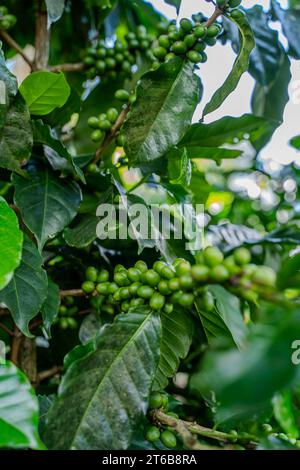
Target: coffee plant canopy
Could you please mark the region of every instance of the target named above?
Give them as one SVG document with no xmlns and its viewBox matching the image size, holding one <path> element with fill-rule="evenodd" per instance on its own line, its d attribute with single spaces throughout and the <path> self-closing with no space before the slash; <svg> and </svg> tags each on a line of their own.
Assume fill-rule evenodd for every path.
<svg viewBox="0 0 300 470">
<path fill-rule="evenodd" d="M 288 102 L 299 118 L 299 81 L 295 77 L 300 58 L 300 0 L 250 2 L 238 0 L 195 0 L 191 16 L 186 15 L 186 0 L 147 1 L 143 0 L 2 0 L 0 4 L 0 449 L 46 450 L 125 450 L 300 449 L 300 284 L 299 171 L 300 129 L 289 129 L 284 115 Z M 285 129 L 286 142 L 282 142 L 280 164 L 270 143 L 279 129 Z M 241 90 L 246 76 L 253 85 L 250 106 Z M 212 83 L 219 83 L 212 92 L 207 92 L 208 70 Z M 238 116 L 233 108 L 236 98 L 244 111 Z M 232 103 L 232 113 L 223 113 L 224 103 Z"/>
</svg>

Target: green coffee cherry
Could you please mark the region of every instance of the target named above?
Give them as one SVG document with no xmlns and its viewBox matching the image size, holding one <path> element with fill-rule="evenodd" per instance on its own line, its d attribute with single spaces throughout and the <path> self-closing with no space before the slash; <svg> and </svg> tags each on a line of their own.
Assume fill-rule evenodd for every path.
<svg viewBox="0 0 300 470">
<path fill-rule="evenodd" d="M 216 0 L 216 3 L 219 8 L 222 9 L 227 5 L 227 1 L 229 0 Z"/>
<path fill-rule="evenodd" d="M 67 313 L 67 307 L 64 305 L 60 305 L 59 310 L 59 314 L 62 315 L 66 315 Z"/>
<path fill-rule="evenodd" d="M 273 270 L 272 268 L 265 266 L 258 266 L 254 273 L 252 277 L 252 281 L 263 286 L 272 287 L 274 287 L 276 283 L 276 274 Z"/>
<path fill-rule="evenodd" d="M 235 262 L 239 265 L 245 265 L 251 262 L 251 254 L 249 250 L 245 248 L 242 247 L 235 250 L 233 255 L 234 257 Z"/>
<path fill-rule="evenodd" d="M 129 268 L 127 272 L 127 275 L 130 281 L 134 282 L 138 282 L 139 281 L 141 276 L 141 272 L 136 268 Z"/>
<path fill-rule="evenodd" d="M 224 258 L 223 253 L 216 247 L 208 247 L 204 250 L 203 255 L 204 263 L 211 267 L 221 264 Z"/>
<path fill-rule="evenodd" d="M 181 276 L 187 274 L 189 274 L 191 270 L 191 266 L 189 262 L 184 260 L 185 261 L 182 261 L 176 265 L 175 269 L 177 276 Z"/>
<path fill-rule="evenodd" d="M 98 275 L 97 278 L 97 282 L 102 283 L 100 282 L 105 282 L 109 281 L 109 272 L 107 270 L 103 269 L 102 269 Z"/>
<path fill-rule="evenodd" d="M 156 409 L 160 408 L 163 404 L 163 395 L 158 392 L 154 392 L 150 394 L 149 401 L 149 408 L 152 409 Z"/>
<path fill-rule="evenodd" d="M 162 309 L 165 303 L 165 297 L 161 294 L 157 292 L 153 294 L 150 300 L 149 304 L 152 310 L 159 311 Z"/>
<path fill-rule="evenodd" d="M 146 440 L 150 441 L 148 442 L 153 442 L 158 440 L 160 437 L 160 430 L 155 426 L 149 426 L 147 430 L 145 436 Z"/>
<path fill-rule="evenodd" d="M 184 290 L 189 290 L 193 288 L 194 284 L 194 282 L 192 277 L 190 274 L 186 274 L 182 276 L 180 276 L 179 280 L 180 288 Z"/>
<path fill-rule="evenodd" d="M 115 123 L 119 115 L 119 113 L 117 109 L 115 108 L 109 108 L 106 114 L 108 120 L 113 124 Z"/>
<path fill-rule="evenodd" d="M 229 278 L 229 273 L 226 267 L 222 264 L 215 266 L 211 269 L 210 274 L 211 279 L 219 283 L 223 283 L 225 281 Z"/>
<path fill-rule="evenodd" d="M 115 98 L 120 101 L 124 102 L 128 102 L 130 95 L 126 90 L 122 89 L 115 91 Z"/>
<path fill-rule="evenodd" d="M 68 319 L 67 317 L 68 326 L 72 329 L 76 329 L 78 327 L 78 323 L 77 323 L 76 319 L 69 317 Z"/>
<path fill-rule="evenodd" d="M 199 298 L 198 304 L 200 308 L 207 312 L 210 312 L 214 310 L 215 305 L 214 296 L 209 291 L 205 291 L 202 297 Z"/>
<path fill-rule="evenodd" d="M 187 49 L 187 48 L 186 44 L 182 41 L 176 41 L 171 47 L 171 52 L 175 53 L 176 55 L 180 55 L 186 53 Z"/>
<path fill-rule="evenodd" d="M 179 305 L 183 306 L 181 307 L 187 307 L 185 308 L 192 306 L 194 302 L 194 295 L 191 293 L 182 293 L 180 297 L 179 298 Z"/>
<path fill-rule="evenodd" d="M 161 433 L 160 438 L 161 442 L 168 448 L 172 448 L 176 447 L 177 443 L 177 441 L 176 437 L 171 431 L 167 430 L 166 430 Z"/>
<path fill-rule="evenodd" d="M 97 284 L 96 289 L 99 294 L 105 296 L 109 294 L 109 282 L 105 282 L 103 283 Z"/>
<path fill-rule="evenodd" d="M 160 281 L 160 276 L 155 270 L 151 269 L 145 273 L 145 278 L 144 278 L 146 283 L 153 287 L 157 286 Z"/>
<path fill-rule="evenodd" d="M 89 126 L 90 127 L 94 129 L 98 129 L 99 121 L 97 117 L 93 116 L 89 118 L 87 122 Z"/>
<path fill-rule="evenodd" d="M 180 21 L 180 26 L 185 32 L 189 32 L 193 29 L 193 25 L 192 21 L 186 18 L 182 18 Z"/>
<path fill-rule="evenodd" d="M 89 266 L 86 270 L 85 276 L 86 274 L 86 279 L 89 281 L 96 282 L 98 274 L 98 273 L 97 269 L 91 266 Z"/>
<path fill-rule="evenodd" d="M 144 299 L 140 298 L 132 298 L 130 302 L 130 306 L 134 308 L 135 307 L 136 307 L 140 306 L 144 304 Z"/>
<path fill-rule="evenodd" d="M 236 8 L 240 6 L 242 2 L 242 0 L 229 0 L 228 5 L 231 8 Z"/>
<path fill-rule="evenodd" d="M 200 63 L 202 59 L 202 55 L 198 52 L 194 50 L 187 52 L 187 57 L 190 61 L 191 62 L 195 64 Z"/>
<path fill-rule="evenodd" d="M 72 306 L 74 304 L 75 300 L 73 296 L 66 296 L 64 299 L 65 304 L 68 306 Z"/>
<path fill-rule="evenodd" d="M 121 286 L 125 286 L 128 282 L 128 278 L 126 272 L 122 271 L 121 271 L 114 274 L 114 280 L 117 285 L 123 287 Z"/>
<path fill-rule="evenodd" d="M 158 39 L 158 43 L 160 47 L 162 47 L 167 50 L 169 49 L 170 45 L 171 44 L 168 36 L 166 35 L 161 35 Z"/>
<path fill-rule="evenodd" d="M 151 287 L 146 285 L 142 285 L 144 286 L 139 287 L 137 291 L 137 295 L 142 298 L 145 299 L 150 299 L 154 293 L 154 289 Z"/>
<path fill-rule="evenodd" d="M 164 306 L 164 312 L 167 314 L 171 314 L 173 311 L 174 307 L 172 303 L 166 303 Z"/>
<path fill-rule="evenodd" d="M 148 270 L 148 266 L 147 265 L 144 261 L 140 260 L 136 262 L 134 266 L 141 272 L 142 272 L 142 273 L 147 271 Z"/>
<path fill-rule="evenodd" d="M 188 35 L 184 38 L 184 42 L 189 49 L 193 47 L 197 41 L 197 39 L 195 35 L 194 34 L 190 34 Z"/>
<path fill-rule="evenodd" d="M 167 266 L 166 266 L 164 267 L 163 267 L 160 273 L 161 277 L 163 277 L 165 279 L 170 280 L 175 277 L 175 273 L 173 269 Z"/>
<path fill-rule="evenodd" d="M 134 296 L 135 295 L 136 295 L 139 288 L 142 285 L 141 282 L 133 282 L 129 287 L 130 294 Z"/>
<path fill-rule="evenodd" d="M 202 39 L 207 35 L 207 28 L 205 26 L 201 25 L 199 26 L 197 26 L 194 30 L 193 34 L 197 37 L 195 38 Z"/>
<path fill-rule="evenodd" d="M 93 174 L 97 172 L 98 170 L 98 166 L 96 164 L 92 163 L 90 163 L 87 167 L 86 169 L 88 173 Z"/>
<path fill-rule="evenodd" d="M 99 129 L 100 130 L 96 130 L 91 133 L 91 140 L 95 141 L 93 142 L 98 142 L 102 139 L 103 135 L 102 131 Z"/>
<path fill-rule="evenodd" d="M 172 292 L 169 286 L 169 284 L 167 280 L 161 280 L 158 285 L 158 290 L 161 294 L 165 295 L 169 295 Z"/>
<path fill-rule="evenodd" d="M 230 12 L 230 15 L 232 18 L 237 20 L 240 19 L 245 16 L 245 14 L 242 10 L 238 9 L 235 9 Z"/>
<path fill-rule="evenodd" d="M 215 38 L 220 32 L 220 27 L 216 25 L 212 25 L 208 27 L 207 32 L 207 37 L 210 38 Z"/>
<path fill-rule="evenodd" d="M 112 126 L 111 122 L 107 119 L 102 119 L 104 120 L 99 120 L 99 127 L 102 131 L 106 132 L 110 130 Z"/>
<path fill-rule="evenodd" d="M 158 58 L 159 59 L 164 59 L 167 54 L 168 50 L 163 47 L 159 46 L 155 48 L 154 48 L 152 52 L 153 52 L 154 57 Z"/>
<path fill-rule="evenodd" d="M 81 287 L 84 292 L 88 294 L 93 292 L 95 289 L 95 284 L 91 281 L 85 281 L 82 285 Z"/>
<path fill-rule="evenodd" d="M 170 279 L 168 285 L 170 290 L 174 292 L 174 291 L 178 291 L 180 289 L 180 285 L 179 278 L 175 277 L 177 278 L 173 277 L 175 278 Z"/>
<path fill-rule="evenodd" d="M 217 43 L 217 39 L 214 37 L 206 37 L 204 40 L 207 45 L 209 46 L 213 46 Z"/>
<path fill-rule="evenodd" d="M 174 59 L 176 56 L 177 55 L 172 52 L 171 52 L 167 54 L 165 58 L 165 61 L 168 61 Z"/>
<path fill-rule="evenodd" d="M 191 271 L 192 276 L 195 281 L 200 282 L 205 282 L 208 280 L 209 276 L 209 269 L 207 266 L 203 265 L 199 265 L 195 264 L 197 265 L 192 266 Z"/>
</svg>

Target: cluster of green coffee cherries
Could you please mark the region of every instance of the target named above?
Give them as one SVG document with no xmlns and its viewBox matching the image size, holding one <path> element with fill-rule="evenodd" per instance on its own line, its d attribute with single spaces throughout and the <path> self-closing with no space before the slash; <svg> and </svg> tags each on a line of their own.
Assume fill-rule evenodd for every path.
<svg viewBox="0 0 300 470">
<path fill-rule="evenodd" d="M 90 80 L 98 76 L 105 78 L 114 79 L 121 75 L 125 77 L 131 77 L 133 66 L 137 64 L 137 56 L 140 52 L 148 56 L 153 39 L 148 33 L 146 28 L 142 25 L 138 25 L 135 32 L 130 32 L 125 36 L 125 40 L 123 42 L 118 39 L 114 42 L 113 46 L 109 47 L 104 40 L 100 40 L 95 46 L 89 47 L 86 51 L 85 57 L 83 61 L 87 68 L 87 75 Z"/>
<path fill-rule="evenodd" d="M 157 68 L 161 62 L 167 61 L 178 56 L 186 58 L 191 62 L 195 64 L 206 62 L 207 58 L 205 51 L 206 47 L 215 45 L 217 41 L 217 36 L 222 32 L 222 28 L 220 24 L 216 22 L 208 27 L 205 26 L 205 23 L 199 23 L 184 17 L 180 22 L 179 28 L 173 20 L 169 24 L 165 24 L 164 31 L 158 38 L 152 52 L 156 60 L 153 65 L 153 68 Z"/>
<path fill-rule="evenodd" d="M 266 266 L 258 266 L 251 263 L 251 254 L 249 250 L 242 247 L 235 250 L 232 255 L 225 258 L 222 252 L 216 247 L 208 247 L 198 256 L 197 263 L 192 266 L 187 260 L 180 258 L 176 259 L 171 267 L 162 261 L 156 261 L 150 270 L 145 262 L 141 260 L 137 261 L 133 267 L 127 269 L 122 265 L 117 265 L 114 270 L 113 280 L 110 280 L 110 273 L 104 269 L 99 271 L 94 267 L 87 267 L 86 278 L 82 285 L 82 290 L 87 294 L 91 294 L 94 298 L 93 303 L 102 311 L 109 313 L 126 312 L 130 309 L 142 305 L 149 305 L 153 311 L 163 311 L 168 314 L 172 314 L 175 304 L 185 308 L 191 308 L 196 298 L 199 307 L 207 311 L 214 310 L 214 298 L 207 289 L 207 285 L 217 283 L 223 285 L 248 301 L 255 302 L 259 299 L 260 295 L 268 289 L 273 289 L 276 282 L 276 274 L 272 269 Z"/>
<path fill-rule="evenodd" d="M 60 328 L 64 330 L 69 329 L 75 329 L 78 327 L 78 323 L 74 316 L 78 313 L 78 308 L 75 304 L 75 300 L 73 296 L 66 296 L 63 301 L 59 307 L 58 314 L 54 321 L 54 324 L 57 324 Z"/>
<path fill-rule="evenodd" d="M 106 113 L 102 113 L 98 116 L 92 116 L 88 119 L 87 123 L 90 128 L 93 129 L 90 135 L 91 140 L 96 143 L 101 142 L 105 137 L 112 129 L 118 118 L 120 113 L 116 108 L 109 108 Z M 124 89 L 120 89 L 115 92 L 115 98 L 122 103 L 127 105 L 131 104 L 135 101 L 136 97 L 134 93 L 130 93 Z M 115 142 L 117 146 L 123 146 L 123 135 L 119 132 L 116 137 Z"/>
<path fill-rule="evenodd" d="M 10 14 L 9 13 L 8 8 L 4 6 L 0 6 L 0 29 L 2 29 L 7 30 L 12 28 L 16 23 L 17 19 L 14 15 Z"/>
<path fill-rule="evenodd" d="M 171 429 L 158 427 L 152 424 L 146 427 L 145 433 L 145 437 L 149 442 L 154 443 L 160 441 L 165 447 L 170 448 L 175 448 L 177 444 L 177 439 L 175 434 Z M 178 418 L 178 415 L 172 412 L 168 412 L 168 398 L 167 394 L 158 392 L 152 392 L 149 398 L 148 408 L 150 412 L 156 409 L 163 409 L 166 414 L 174 418 Z"/>
</svg>

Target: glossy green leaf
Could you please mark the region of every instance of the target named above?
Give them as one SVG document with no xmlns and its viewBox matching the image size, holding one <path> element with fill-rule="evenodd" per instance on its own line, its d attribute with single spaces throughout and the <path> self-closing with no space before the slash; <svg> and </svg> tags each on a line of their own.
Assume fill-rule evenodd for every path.
<svg viewBox="0 0 300 470">
<path fill-rule="evenodd" d="M 49 168 L 36 165 L 31 165 L 28 169 L 28 177 L 24 178 L 18 175 L 14 175 L 13 180 L 15 187 L 15 191 L 14 200 L 16 205 L 20 210 L 25 223 L 34 234 L 38 241 L 39 250 L 41 251 L 47 240 L 53 237 L 62 230 L 70 223 L 77 213 L 81 200 L 81 191 L 76 182 L 58 178 Z"/>
<path fill-rule="evenodd" d="M 53 169 L 61 171 L 68 174 L 75 174 L 84 182 L 86 182 L 82 171 L 76 164 L 72 155 L 68 151 L 58 138 L 56 138 L 53 132 L 50 127 L 42 122 L 42 120 L 33 120 L 32 124 L 34 145 L 35 144 L 43 145 L 45 148 L 45 155 Z"/>
<path fill-rule="evenodd" d="M 257 326 L 252 332 L 248 339 L 247 346 L 242 352 L 236 350 L 214 351 L 207 355 L 200 372 L 194 374 L 191 379 L 191 388 L 195 394 L 216 392 L 216 399 L 219 404 L 217 411 L 217 421 L 238 421 L 257 416 L 270 405 L 270 401 L 274 394 L 290 386 L 299 379 L 299 367 L 293 364 L 291 358 L 292 351 L 291 346 L 293 342 L 300 334 L 300 316 L 297 310 L 293 316 L 281 309 L 282 320 L 280 324 L 265 326 Z"/>
<path fill-rule="evenodd" d="M 235 345 L 239 348 L 243 348 L 247 331 L 247 329 L 243 321 L 240 302 L 238 298 L 219 285 L 210 285 L 209 290 L 215 298 L 215 307 L 212 312 L 208 312 L 202 309 L 199 303 L 196 302 L 198 313 L 206 335 L 209 342 L 213 341 L 216 338 L 228 338 Z"/>
<path fill-rule="evenodd" d="M 236 88 L 243 73 L 248 70 L 250 55 L 255 45 L 252 29 L 251 28 L 246 17 L 244 15 L 238 19 L 229 18 L 231 21 L 237 25 L 241 36 L 240 50 L 234 64 L 231 72 L 220 89 L 216 91 L 210 101 L 205 107 L 203 113 L 204 116 L 218 109 L 225 100 Z"/>
<path fill-rule="evenodd" d="M 290 145 L 296 149 L 296 150 L 300 150 L 300 135 L 293 137 L 290 141 Z"/>
<path fill-rule="evenodd" d="M 63 379 L 60 388 L 58 398 L 49 414 L 46 432 L 44 437 L 46 443 L 50 449 L 81 449 L 87 450 L 124 449 L 128 448 L 138 422 L 147 410 L 147 402 L 154 374 L 158 363 L 161 325 L 159 316 L 143 308 L 124 315 L 119 315 L 112 325 L 107 324 L 101 329 L 97 342 L 97 349 L 71 365 Z M 68 421 L 64 418 L 68 412 Z"/>
<path fill-rule="evenodd" d="M 235 158 L 239 156 L 243 153 L 241 150 L 235 150 L 223 148 L 205 147 L 190 147 L 186 147 L 186 152 L 189 159 L 206 159 L 215 160 L 217 163 L 224 159 L 231 159 Z"/>
<path fill-rule="evenodd" d="M 212 148 L 215 152 L 215 148 L 226 144 L 233 144 L 237 141 L 249 140 L 252 143 L 254 143 L 271 130 L 270 129 L 271 125 L 267 119 L 250 114 L 244 114 L 243 116 L 237 117 L 226 116 L 209 124 L 197 123 L 193 124 L 179 144 L 179 147 L 185 147 L 191 155 L 199 151 L 199 155 L 202 147 L 204 155 L 207 148 Z M 222 148 L 218 150 L 226 155 L 226 149 Z"/>
<path fill-rule="evenodd" d="M 1 261 L 0 266 L 0 290 L 4 288 L 10 281 L 13 275 L 14 270 L 19 266 L 21 260 L 22 250 L 23 235 L 20 229 L 17 217 L 15 213 L 8 205 L 4 199 L 0 196 L 0 257 Z"/>
<path fill-rule="evenodd" d="M 188 154 L 185 148 L 184 148 L 181 155 L 180 162 L 180 174 L 175 178 L 169 181 L 173 184 L 176 184 L 181 185 L 185 188 L 188 188 L 190 184 L 192 172 L 192 165 Z"/>
<path fill-rule="evenodd" d="M 131 165 L 150 162 L 161 157 L 180 141 L 189 126 L 200 95 L 200 85 L 199 78 L 194 74 L 192 65 L 184 62 L 180 59 L 174 59 L 163 64 L 155 71 L 150 72 L 144 75 L 137 86 L 137 98 L 124 125 L 125 149 Z"/>
<path fill-rule="evenodd" d="M 59 20 L 61 17 L 64 11 L 65 5 L 65 0 L 45 0 L 47 9 L 48 17 L 48 27 L 53 23 Z"/>
<path fill-rule="evenodd" d="M 276 0 L 272 0 L 271 4 L 277 18 L 281 22 L 282 30 L 288 41 L 289 49 L 289 53 L 296 59 L 300 59 L 300 43 L 299 39 L 300 31 L 300 13 L 299 9 L 295 9 L 291 8 L 286 10 L 282 9 L 280 5 Z"/>
<path fill-rule="evenodd" d="M 20 86 L 19 90 L 28 105 L 30 113 L 34 115 L 44 115 L 48 114 L 58 107 L 62 107 L 66 102 L 70 94 L 70 88 L 63 73 L 55 73 L 44 71 L 37 71 L 27 76 Z"/>
<path fill-rule="evenodd" d="M 66 228 L 63 233 L 64 238 L 67 244 L 74 247 L 78 248 L 82 248 L 91 244 L 97 237 L 96 229 L 100 219 L 96 216 L 91 214 L 84 214 L 79 217 L 76 221 L 77 222 L 75 226 Z"/>
<path fill-rule="evenodd" d="M 25 374 L 9 361 L 4 362 L 6 363 L 0 365 L 0 448 L 24 449 L 28 448 L 35 449 L 41 449 L 44 447 L 38 435 L 38 402 L 33 389 Z"/>
<path fill-rule="evenodd" d="M 47 296 L 47 277 L 46 272 L 41 268 L 43 261 L 35 245 L 29 239 L 25 239 L 23 245 L 22 260 L 20 265 L 15 271 L 11 281 L 0 293 L 0 303 L 3 303 L 10 311 L 15 323 L 22 332 L 27 336 L 32 336 L 28 329 L 28 325 L 31 319 L 37 315 L 41 308 Z"/>
<path fill-rule="evenodd" d="M 293 407 L 292 396 L 291 391 L 283 391 L 275 395 L 272 401 L 274 413 L 275 418 L 280 425 L 284 432 L 289 435 L 289 437 L 297 439 L 299 436 L 299 430 L 297 426 L 296 419 Z"/>
<path fill-rule="evenodd" d="M 59 286 L 55 283 L 48 276 L 48 285 L 47 296 L 41 308 L 41 313 L 43 320 L 43 326 L 48 337 L 51 337 L 51 326 L 54 320 L 58 314 L 58 311 L 60 303 Z"/>
<path fill-rule="evenodd" d="M 180 359 L 185 358 L 189 351 L 191 345 L 193 334 L 193 323 L 190 313 L 177 309 L 171 314 L 161 313 L 162 331 L 162 338 L 160 350 L 160 357 L 153 385 L 153 390 L 162 390 L 168 385 L 168 380 L 174 376 L 179 366 Z"/>
<path fill-rule="evenodd" d="M 170 5 L 175 7 L 177 12 L 179 12 L 181 4 L 181 1 L 183 0 L 165 0 L 165 4 L 166 3 Z"/>
<path fill-rule="evenodd" d="M 277 278 L 277 283 L 278 289 L 282 290 L 289 287 L 293 287 L 297 288 L 299 286 L 300 276 L 300 253 L 297 253 L 293 256 L 289 257 L 282 262 L 280 268 Z"/>
<path fill-rule="evenodd" d="M 278 64 L 278 70 L 272 82 L 266 86 L 262 86 L 257 82 L 252 96 L 252 110 L 255 115 L 263 117 L 269 120 L 273 125 L 268 133 L 255 142 L 255 147 L 258 151 L 269 141 L 277 127 L 282 123 L 285 107 L 289 100 L 288 88 L 291 78 L 290 61 L 287 54 L 283 54 L 281 60 Z"/>
</svg>

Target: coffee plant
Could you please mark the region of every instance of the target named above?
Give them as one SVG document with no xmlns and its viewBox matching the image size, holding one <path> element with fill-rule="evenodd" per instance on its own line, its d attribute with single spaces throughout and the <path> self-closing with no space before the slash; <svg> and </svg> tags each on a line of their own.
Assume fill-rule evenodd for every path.
<svg viewBox="0 0 300 470">
<path fill-rule="evenodd" d="M 297 106 L 297 80 L 292 80 L 291 70 L 300 60 L 300 0 L 266 2 L 268 9 L 239 0 L 195 1 L 192 17 L 183 17 L 186 1 L 165 0 L 174 18 L 167 18 L 146 1 L 104 0 L 1 0 L 0 11 L 0 117 L 0 449 L 75 450 L 189 450 L 300 449 L 300 293 L 299 164 L 295 161 L 281 165 L 265 158 L 265 148 L 283 122 L 290 89 Z M 243 116 L 210 117 L 236 89 L 246 72 L 254 80 L 250 112 L 246 102 Z M 227 77 L 212 51 L 231 47 L 236 57 Z M 204 72 L 213 66 L 214 80 L 223 83 L 208 100 L 203 93 Z M 288 146 L 300 151 L 300 136 L 291 134 Z"/>
</svg>

